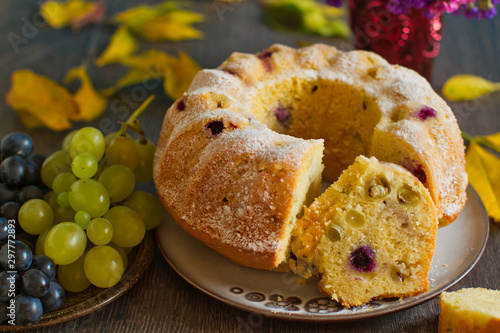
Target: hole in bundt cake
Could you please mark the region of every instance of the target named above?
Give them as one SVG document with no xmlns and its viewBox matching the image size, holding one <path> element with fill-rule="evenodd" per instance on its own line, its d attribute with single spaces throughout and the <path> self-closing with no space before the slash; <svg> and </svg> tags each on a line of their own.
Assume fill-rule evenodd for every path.
<svg viewBox="0 0 500 333">
<path fill-rule="evenodd" d="M 213 121 L 211 122 L 206 125 L 206 129 L 210 131 L 210 135 L 212 136 L 216 136 L 221 133 L 225 129 L 224 124 L 222 120 L 216 120 L 218 121 Z"/>
<path fill-rule="evenodd" d="M 294 77 L 271 85 L 265 85 L 251 96 L 250 111 L 257 116 L 257 120 L 276 132 L 306 139 L 324 139 L 325 147 L 323 162 L 325 166 L 323 175 L 326 180 L 335 181 L 343 170 L 353 163 L 354 159 L 360 155 L 369 155 L 373 135 L 376 124 L 380 121 L 381 114 L 377 104 L 370 101 L 361 87 L 334 80 L 322 79 L 312 79 Z M 269 57 L 269 54 L 261 54 L 261 58 Z"/>
</svg>

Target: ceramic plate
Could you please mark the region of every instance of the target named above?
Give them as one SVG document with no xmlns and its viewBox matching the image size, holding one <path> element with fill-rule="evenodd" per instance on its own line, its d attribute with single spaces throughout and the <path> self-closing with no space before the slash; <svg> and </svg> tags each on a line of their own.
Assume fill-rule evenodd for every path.
<svg viewBox="0 0 500 333">
<path fill-rule="evenodd" d="M 147 232 L 143 241 L 132 252 L 128 257 L 128 266 L 124 275 L 117 285 L 111 288 L 103 289 L 92 286 L 80 293 L 68 293 L 64 302 L 63 307 L 55 311 L 43 315 L 41 321 L 35 325 L 28 328 L 19 326 L 0 325 L 0 331 L 13 331 L 39 328 L 57 324 L 72 320 L 90 313 L 106 305 L 115 300 L 135 285 L 148 268 L 152 260 L 155 249 L 155 239 L 152 232 Z"/>
<path fill-rule="evenodd" d="M 337 322 L 355 320 L 383 315 L 412 307 L 428 300 L 455 284 L 469 272 L 481 256 L 487 241 L 489 226 L 487 215 L 479 198 L 470 186 L 467 191 L 468 201 L 461 215 L 450 225 L 438 230 L 436 249 L 429 275 L 430 291 L 415 297 L 400 299 L 377 300 L 360 307 L 346 308 L 326 297 L 318 291 L 317 281 L 311 280 L 304 285 L 297 282 L 297 276 L 291 273 L 279 273 L 242 267 L 235 265 L 188 234 L 169 216 L 159 227 L 156 233 L 158 244 L 167 261 L 184 279 L 202 291 L 219 300 L 237 308 L 271 317 L 305 321 Z"/>
</svg>

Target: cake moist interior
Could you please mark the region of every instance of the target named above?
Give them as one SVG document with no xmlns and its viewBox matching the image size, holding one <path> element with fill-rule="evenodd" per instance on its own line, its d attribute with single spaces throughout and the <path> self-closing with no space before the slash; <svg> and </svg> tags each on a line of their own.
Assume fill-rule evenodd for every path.
<svg viewBox="0 0 500 333">
<path fill-rule="evenodd" d="M 329 181 L 335 181 L 344 169 L 351 165 L 358 155 L 369 155 L 374 128 L 380 120 L 381 114 L 376 104 L 372 102 L 362 89 L 342 82 L 325 79 L 309 80 L 302 78 L 292 78 L 273 85 L 268 85 L 261 89 L 255 94 L 251 104 L 253 109 L 250 111 L 258 116 L 258 120 L 275 132 L 305 139 L 324 139 L 325 148 L 323 160 L 325 166 L 323 177 Z"/>
</svg>

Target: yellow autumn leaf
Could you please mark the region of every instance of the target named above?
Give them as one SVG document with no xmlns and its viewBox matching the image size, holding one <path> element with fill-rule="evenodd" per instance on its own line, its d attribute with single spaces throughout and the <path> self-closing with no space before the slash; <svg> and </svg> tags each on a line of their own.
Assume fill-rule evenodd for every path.
<svg viewBox="0 0 500 333">
<path fill-rule="evenodd" d="M 496 221 L 500 221 L 500 158 L 497 157 L 486 151 L 478 144 L 474 142 L 471 142 L 467 150 L 466 157 L 466 171 L 469 178 L 469 182 L 477 192 L 481 199 L 489 215 Z"/>
<path fill-rule="evenodd" d="M 111 37 L 110 43 L 100 56 L 96 61 L 97 66 L 103 66 L 108 64 L 115 63 L 122 59 L 131 55 L 135 52 L 138 46 L 137 44 L 137 40 L 131 35 L 129 31 L 125 26 L 120 26 L 114 33 Z"/>
<path fill-rule="evenodd" d="M 68 84 L 75 80 L 81 80 L 81 86 L 74 95 L 74 99 L 80 110 L 80 118 L 83 120 L 90 121 L 100 116 L 107 108 L 107 99 L 96 92 L 86 72 L 86 70 L 82 65 L 71 69 L 67 74 L 64 83 Z"/>
<path fill-rule="evenodd" d="M 495 133 L 497 134 L 491 134 L 493 135 L 486 136 L 486 139 L 490 141 L 492 143 L 498 147 L 497 149 L 500 153 L 500 133 Z"/>
<path fill-rule="evenodd" d="M 112 21 L 119 24 L 129 25 L 133 25 L 140 24 L 144 22 L 152 19 L 161 14 L 178 8 L 177 4 L 172 1 L 167 1 L 156 6 L 142 5 L 136 6 L 128 9 L 117 14 L 113 16 Z"/>
<path fill-rule="evenodd" d="M 148 82 L 154 79 L 158 79 L 159 81 L 163 80 L 163 74 L 160 76 L 155 76 L 153 72 L 140 68 L 131 68 L 126 75 L 119 80 L 116 84 L 111 87 L 101 91 L 102 95 L 109 96 L 115 93 L 121 89 L 125 87 L 133 85 L 142 84 L 146 89 L 153 90 L 159 85 L 157 84 Z"/>
<path fill-rule="evenodd" d="M 460 101 L 477 99 L 489 93 L 500 90 L 500 83 L 495 83 L 475 75 L 455 75 L 448 79 L 443 86 L 442 91 L 444 97 L 451 101 Z"/>
<path fill-rule="evenodd" d="M 178 59 L 174 59 L 170 62 L 170 66 L 166 76 L 164 80 L 164 90 L 167 95 L 173 99 L 179 99 L 183 94 L 189 87 L 194 77 L 202 68 L 190 57 L 185 53 L 181 51 Z"/>
<path fill-rule="evenodd" d="M 151 49 L 139 55 L 125 57 L 119 60 L 119 63 L 130 68 L 129 72 L 123 77 L 113 86 L 101 92 L 107 96 L 111 95 L 122 88 L 128 86 L 142 83 L 145 86 L 150 87 L 150 86 L 145 83 L 154 79 L 159 79 L 163 80 L 164 77 L 169 70 L 172 62 L 176 60 L 176 58 L 169 55 L 162 51 L 154 49 Z M 157 85 L 152 85 L 151 84 L 151 89 L 155 89 Z"/>
<path fill-rule="evenodd" d="M 168 13 L 167 14 L 158 16 L 150 20 L 140 24 L 129 26 L 129 29 L 137 36 L 145 40 L 153 42 L 166 41 L 179 41 L 189 39 L 200 39 L 204 37 L 203 33 L 187 24 L 173 20 Z"/>
<path fill-rule="evenodd" d="M 61 2 L 53 0 L 49 0 L 42 3 L 40 7 L 40 12 L 44 19 L 51 27 L 56 29 L 64 27 L 71 24 L 74 21 L 78 21 L 92 13 L 97 12 L 100 10 L 98 6 L 102 6 L 102 3 L 91 2 L 80 0 L 70 0 L 66 2 Z"/>
<path fill-rule="evenodd" d="M 171 56 L 164 52 L 160 50 L 154 49 L 150 49 L 139 55 L 130 56 L 120 59 L 120 64 L 130 67 L 143 69 L 152 72 L 151 74 L 156 77 L 164 76 L 169 68 L 169 64 L 177 58 Z"/>
<path fill-rule="evenodd" d="M 12 86 L 6 96 L 7 103 L 18 114 L 21 121 L 29 128 L 45 126 L 57 131 L 64 130 L 71 127 L 70 120 L 78 120 L 80 116 L 78 107 L 69 91 L 52 80 L 48 78 L 34 73 L 28 70 L 18 70 L 13 73 L 11 78 L 12 82 Z"/>
</svg>

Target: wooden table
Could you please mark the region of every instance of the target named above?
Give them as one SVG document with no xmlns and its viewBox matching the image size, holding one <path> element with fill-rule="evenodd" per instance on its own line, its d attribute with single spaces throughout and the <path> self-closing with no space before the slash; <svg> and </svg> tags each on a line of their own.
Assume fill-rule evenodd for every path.
<svg viewBox="0 0 500 333">
<path fill-rule="evenodd" d="M 319 332 L 327 331 L 350 332 L 435 332 L 437 328 L 439 310 L 436 299 L 401 312 L 359 322 L 335 324 L 294 322 L 257 316 L 231 307 L 206 295 L 183 280 L 167 263 L 160 252 L 156 251 L 151 267 L 135 287 L 111 304 L 79 319 L 40 330 L 40 332 L 280 332 L 304 331 Z M 112 28 L 105 25 L 92 26 L 75 33 L 67 29 L 53 30 L 38 24 L 37 0 L 2 0 L 0 4 L 0 96 L 4 96 L 10 86 L 10 75 L 15 69 L 27 68 L 61 82 L 69 68 L 86 63 L 93 81 L 98 88 L 108 87 L 126 72 L 119 66 L 96 67 L 93 62 L 107 44 Z M 236 50 L 243 52 L 257 52 L 276 42 L 294 46 L 301 41 L 330 43 L 344 49 L 352 48 L 347 41 L 273 31 L 263 23 L 262 11 L 256 3 L 250 0 L 245 3 L 219 7 L 212 0 L 194 1 L 197 9 L 207 15 L 207 20 L 198 26 L 206 33 L 206 39 L 176 43 L 142 44 L 141 49 L 158 48 L 173 54 L 182 49 L 207 69 L 215 67 Z M 447 78 L 456 73 L 471 73 L 500 82 L 500 16 L 492 20 L 482 21 L 446 16 L 441 53 L 436 62 L 432 83 L 438 91 Z M 473 102 L 451 104 L 462 130 L 474 135 L 500 132 L 500 92 Z M 492 223 L 489 239 L 483 256 L 473 270 L 450 290 L 466 287 L 482 287 L 500 289 L 500 229 Z M 0 109 L 0 137 L 11 131 L 25 131 L 35 139 L 35 152 L 47 155 L 59 148 L 66 132 L 57 133 L 46 129 L 26 130 L 2 98 Z M 172 101 L 158 88 L 148 92 L 158 96 L 140 120 L 152 140 L 157 140 L 163 114 Z M 108 0 L 108 16 L 136 4 L 133 0 Z M 130 88 L 111 98 L 115 106 L 128 106 L 125 97 L 132 94 Z M 123 114 L 111 107 L 104 116 L 115 121 Z M 14 34 L 23 38 L 17 46 L 13 46 L 9 39 Z M 100 118 L 89 124 L 99 128 Z M 76 123 L 76 129 L 89 123 Z M 154 191 L 153 184 L 147 190 Z M 136 95 L 136 103 L 140 96 Z"/>
</svg>

